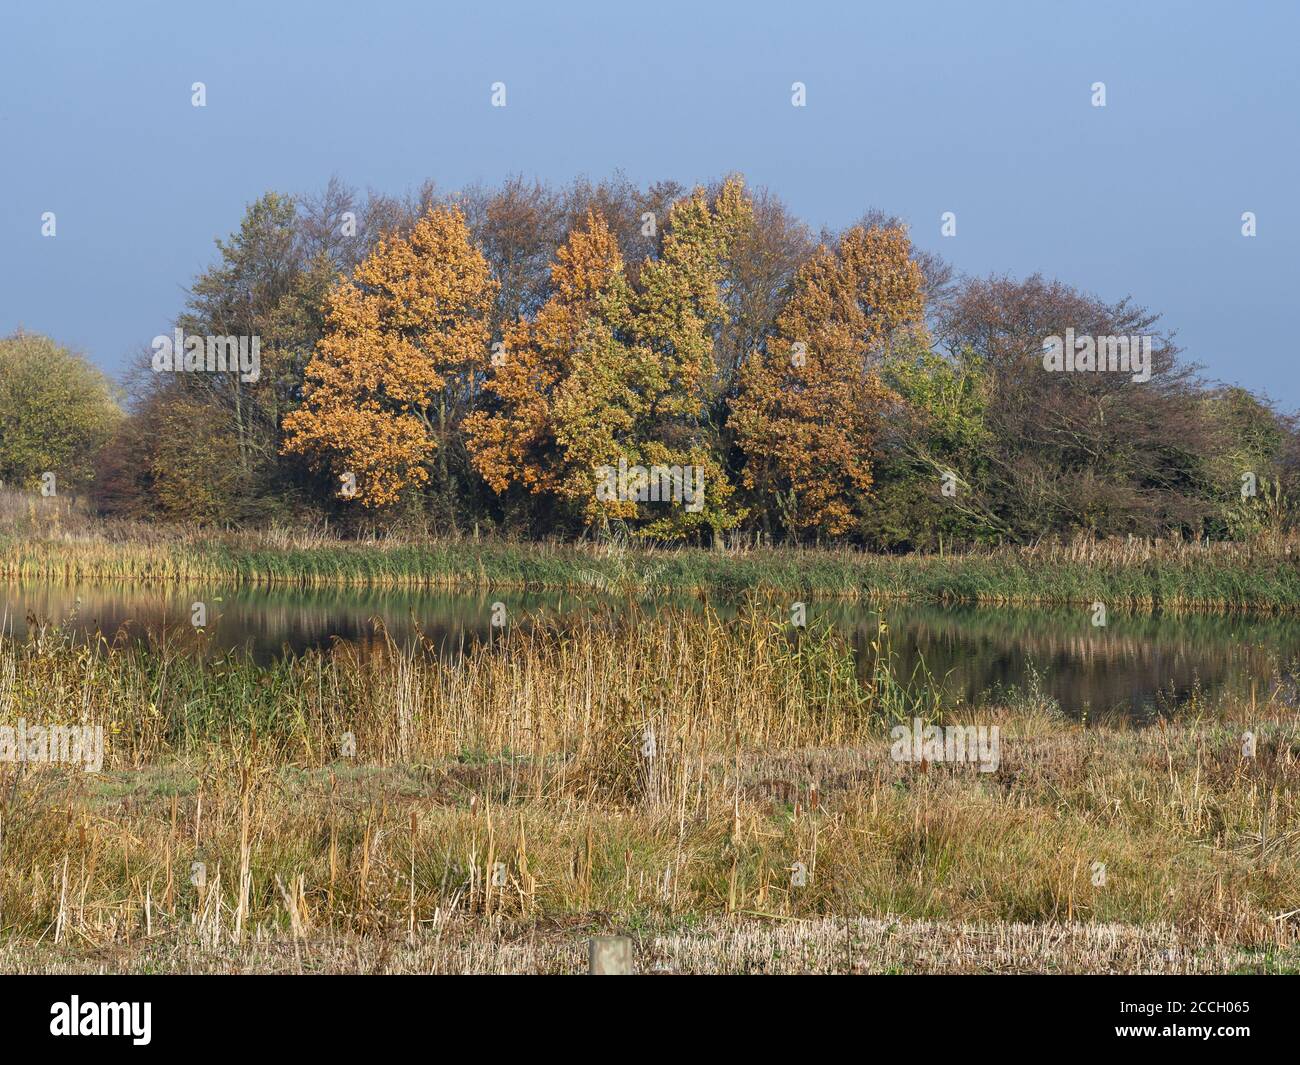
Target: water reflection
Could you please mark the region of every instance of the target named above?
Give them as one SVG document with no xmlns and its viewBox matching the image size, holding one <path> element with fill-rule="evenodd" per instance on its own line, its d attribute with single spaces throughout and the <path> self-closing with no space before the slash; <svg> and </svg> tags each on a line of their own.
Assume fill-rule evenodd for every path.
<svg viewBox="0 0 1300 1065">
<path fill-rule="evenodd" d="M 1210 696 L 1226 690 L 1247 694 L 1253 682 L 1265 696 L 1278 673 L 1294 666 L 1300 653 L 1300 619 L 1236 615 L 1124 616 L 1111 612 L 1106 628 L 1094 628 L 1087 608 L 1042 609 L 894 605 L 885 608 L 889 644 L 905 677 L 922 667 L 943 680 L 951 696 L 975 702 L 992 691 L 1029 687 L 1035 680 L 1069 712 L 1137 712 L 1151 706 L 1181 706 L 1197 688 Z M 383 644 L 383 630 L 402 646 L 424 635 L 426 645 L 453 659 L 468 643 L 490 637 L 493 602 L 502 602 L 513 619 L 525 614 L 566 614 L 603 605 L 601 596 L 592 593 L 454 594 L 410 590 L 261 588 L 20 585 L 0 585 L 0 619 L 7 631 L 22 635 L 29 614 L 42 622 L 67 623 L 80 631 L 130 635 L 172 626 L 177 632 L 188 632 L 193 602 L 207 605 L 209 647 L 216 653 L 238 647 L 261 661 L 346 639 L 368 648 Z M 865 666 L 878 631 L 879 613 L 868 605 L 809 603 L 809 622 L 825 617 L 847 635 Z M 714 608 L 726 616 L 736 607 L 718 603 Z M 685 597 L 672 603 L 699 603 Z"/>
</svg>

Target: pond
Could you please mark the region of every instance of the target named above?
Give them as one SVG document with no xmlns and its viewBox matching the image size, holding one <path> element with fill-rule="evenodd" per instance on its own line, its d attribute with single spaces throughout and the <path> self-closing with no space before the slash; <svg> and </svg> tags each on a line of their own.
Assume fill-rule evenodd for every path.
<svg viewBox="0 0 1300 1065">
<path fill-rule="evenodd" d="M 1253 685 L 1262 700 L 1283 680 L 1290 698 L 1295 694 L 1294 672 L 1300 660 L 1300 618 L 1242 615 L 1109 615 L 1105 627 L 1095 626 L 1088 608 L 1007 608 L 898 604 L 883 607 L 835 602 L 808 602 L 808 622 L 829 621 L 847 636 L 863 667 L 869 663 L 882 609 L 888 623 L 888 643 L 904 681 L 922 667 L 943 683 L 951 698 L 974 702 L 1008 690 L 1038 688 L 1055 698 L 1068 713 L 1138 713 L 1184 705 L 1194 692 L 1250 694 Z M 494 603 L 503 603 L 508 617 L 578 611 L 602 604 L 595 593 L 470 594 L 365 588 L 211 587 L 4 584 L 0 586 L 0 621 L 8 634 L 24 635 L 29 617 L 88 633 L 137 635 L 168 626 L 189 627 L 194 602 L 205 603 L 209 646 L 214 654 L 234 649 L 263 661 L 346 639 L 370 648 L 382 644 L 379 623 L 399 645 L 413 641 L 417 628 L 449 657 L 490 634 Z M 657 601 L 698 607 L 698 600 L 683 598 Z M 720 615 L 734 612 L 734 606 L 714 604 Z M 655 610 L 654 600 L 641 602 L 641 610 Z"/>
</svg>

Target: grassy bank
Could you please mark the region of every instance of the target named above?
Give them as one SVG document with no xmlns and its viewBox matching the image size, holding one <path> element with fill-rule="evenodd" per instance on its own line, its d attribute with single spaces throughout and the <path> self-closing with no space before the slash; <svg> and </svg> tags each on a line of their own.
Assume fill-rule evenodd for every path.
<svg viewBox="0 0 1300 1065">
<path fill-rule="evenodd" d="M 1093 603 L 1132 609 L 1300 611 L 1300 543 L 1283 539 L 1246 544 L 1105 543 L 996 549 L 945 556 L 877 556 L 845 549 L 758 549 L 721 551 L 475 541 L 345 543 L 327 538 L 274 533 L 223 534 L 173 533 L 138 526 L 128 533 L 30 537 L 0 532 L 0 579 L 20 580 L 168 582 L 419 587 L 448 590 L 534 589 L 593 590 L 622 593 L 673 592 L 728 596 L 755 590 L 791 598 L 894 599 L 1001 604 Z"/>
<path fill-rule="evenodd" d="M 685 971 L 824 968 L 974 968 L 1106 970 L 1293 968 L 1300 927 L 1300 729 L 1289 705 L 1225 703 L 1152 728 L 1070 724 L 1044 702 L 1018 697 L 978 711 L 946 709 L 932 692 L 903 692 L 883 647 L 870 680 L 856 678 L 848 650 L 831 632 L 791 639 L 756 613 L 730 620 L 666 611 L 630 620 L 599 616 L 552 627 L 518 628 L 453 665 L 397 650 L 362 661 L 347 648 L 259 667 L 235 660 L 201 661 L 175 648 L 81 648 L 55 636 L 0 644 L 0 721 L 100 722 L 110 736 L 103 773 L 0 762 L 0 959 L 30 969 L 103 963 L 205 967 L 439 968 L 567 971 L 587 929 L 625 929 L 639 935 L 643 961 Z M 911 764 L 890 759 L 889 723 L 912 714 L 1001 728 L 1001 763 L 994 773 L 966 764 Z M 1243 730 L 1257 734 L 1255 757 L 1241 757 Z"/>
</svg>

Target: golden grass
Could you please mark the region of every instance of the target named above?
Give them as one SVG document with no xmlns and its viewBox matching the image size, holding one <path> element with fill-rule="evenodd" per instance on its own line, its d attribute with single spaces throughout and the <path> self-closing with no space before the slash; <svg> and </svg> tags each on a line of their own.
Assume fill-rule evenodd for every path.
<svg viewBox="0 0 1300 1065">
<path fill-rule="evenodd" d="M 941 968 L 926 936 L 961 942 L 967 968 L 1151 969 L 1171 949 L 1175 967 L 1234 967 L 1252 951 L 1289 959 L 1300 935 L 1300 734 L 1294 709 L 1282 703 L 1228 704 L 1196 718 L 1140 730 L 1117 721 L 1085 728 L 1029 706 L 958 710 L 890 685 L 887 646 L 870 681 L 857 680 L 846 648 L 829 631 L 792 638 L 755 609 L 727 622 L 684 612 L 518 628 L 455 665 L 399 648 L 363 662 L 347 649 L 260 668 L 228 659 L 204 663 L 173 650 L 75 646 L 48 633 L 27 643 L 0 642 L 0 720 L 104 722 L 111 731 L 106 771 L 98 777 L 60 766 L 0 765 L 0 923 L 13 965 L 52 966 L 165 951 L 179 969 L 226 957 L 254 969 L 285 962 L 265 941 L 293 944 L 326 968 L 341 964 L 331 944 L 359 943 L 356 967 L 387 967 L 393 943 L 409 943 L 392 967 L 565 969 L 559 948 L 519 953 L 501 944 L 502 927 L 658 929 L 669 965 L 699 971 L 834 965 L 835 923 L 845 918 L 903 921 L 922 945 L 888 947 L 878 925 L 858 923 L 864 967 Z M 1002 728 L 1002 765 L 992 774 L 968 765 L 902 765 L 889 759 L 888 721 L 915 712 Z M 796 948 L 786 928 L 812 928 L 813 963 L 774 953 Z M 1243 730 L 1257 733 L 1256 757 L 1241 757 Z M 693 945 L 690 929 L 702 921 L 713 941 Z M 339 756 L 344 734 L 355 737 L 356 757 Z"/>
</svg>

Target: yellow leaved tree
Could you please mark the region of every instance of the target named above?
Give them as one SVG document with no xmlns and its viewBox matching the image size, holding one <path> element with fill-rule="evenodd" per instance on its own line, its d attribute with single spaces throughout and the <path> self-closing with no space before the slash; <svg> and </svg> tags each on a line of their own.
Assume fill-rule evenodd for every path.
<svg viewBox="0 0 1300 1065">
<path fill-rule="evenodd" d="M 304 404 L 284 418 L 285 452 L 301 454 L 339 476 L 353 475 L 356 498 L 369 508 L 393 505 L 406 488 L 427 484 L 432 457 L 445 461 L 448 440 L 456 427 L 458 398 L 468 393 L 473 377 L 487 367 L 488 317 L 496 287 L 485 258 L 471 242 L 463 215 L 452 207 L 431 208 L 406 236 L 383 239 L 353 273 L 332 290 L 328 299 L 328 331 L 305 370 Z"/>
<path fill-rule="evenodd" d="M 641 535 L 675 540 L 708 528 L 714 537 L 737 524 L 745 514 L 734 505 L 734 488 L 726 472 L 726 452 L 719 401 L 723 387 L 714 353 L 728 314 L 723 291 L 729 256 L 739 237 L 754 223 L 753 203 L 739 177 L 727 179 L 713 198 L 701 187 L 672 207 L 660 257 L 646 261 L 639 272 L 640 287 L 634 303 L 634 332 L 639 343 L 649 351 L 654 370 L 643 431 L 645 464 L 665 468 L 694 470 L 704 490 L 699 506 L 651 509 Z"/>
<path fill-rule="evenodd" d="M 738 180 L 732 180 L 712 200 L 702 188 L 672 208 L 661 255 L 642 264 L 636 289 L 629 282 L 617 241 L 599 210 L 589 211 L 585 227 L 572 232 L 552 266 L 552 295 L 532 322 L 518 323 L 508 334 L 504 350 L 485 386 L 489 407 L 471 416 L 466 424 L 474 465 L 499 494 L 514 486 L 557 498 L 585 526 L 604 528 L 612 520 L 628 521 L 638 535 L 672 540 L 733 527 L 742 515 L 730 504 L 734 489 L 727 477 L 719 427 L 712 416 L 719 396 L 713 346 L 726 314 L 721 289 L 726 257 L 735 233 L 752 221 L 750 202 Z"/>
<path fill-rule="evenodd" d="M 601 525 L 611 519 L 635 517 L 636 503 L 597 497 L 597 469 L 624 459 L 636 463 L 635 428 L 644 413 L 649 365 L 645 351 L 628 342 L 631 292 L 616 239 L 599 210 L 591 210 L 584 227 L 573 230 L 552 264 L 552 294 L 532 322 L 519 321 L 510 329 L 484 389 L 491 407 L 474 413 L 465 422 L 473 464 L 498 494 L 517 484 L 535 495 L 552 494 L 584 525 Z"/>
</svg>

